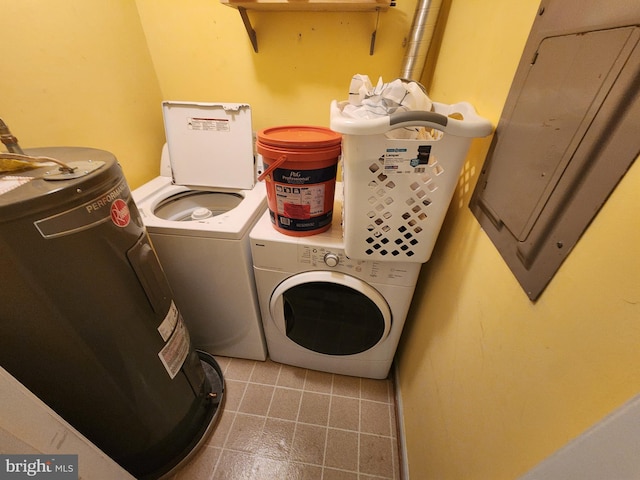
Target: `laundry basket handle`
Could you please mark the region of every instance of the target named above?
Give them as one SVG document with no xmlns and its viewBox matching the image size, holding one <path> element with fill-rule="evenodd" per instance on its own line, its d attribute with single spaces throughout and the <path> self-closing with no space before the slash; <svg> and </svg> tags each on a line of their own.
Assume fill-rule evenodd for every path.
<svg viewBox="0 0 640 480">
<path fill-rule="evenodd" d="M 334 100 L 331 105 L 331 129 L 342 134 L 361 135 L 373 135 L 384 134 L 393 129 L 415 126 L 423 126 L 436 129 L 455 136 L 466 137 L 484 137 L 490 134 L 493 128 L 489 121 L 477 115 L 471 105 L 466 102 L 461 102 L 451 105 L 438 104 L 434 102 L 437 111 L 414 111 L 396 112 L 392 114 L 375 118 L 355 118 L 342 115 L 340 104 Z"/>
<path fill-rule="evenodd" d="M 392 128 L 399 128 L 411 126 L 425 126 L 445 130 L 449 119 L 444 115 L 435 112 L 425 111 L 404 111 L 394 113 L 389 116 L 389 123 Z"/>
<path fill-rule="evenodd" d="M 389 124 L 392 129 L 416 126 L 422 126 L 436 129 L 455 136 L 466 137 L 484 137 L 491 133 L 492 128 L 490 123 L 484 119 L 475 115 L 462 115 L 463 119 L 452 118 L 439 113 L 427 111 L 405 111 L 403 112 L 397 112 L 389 115 Z"/>
</svg>

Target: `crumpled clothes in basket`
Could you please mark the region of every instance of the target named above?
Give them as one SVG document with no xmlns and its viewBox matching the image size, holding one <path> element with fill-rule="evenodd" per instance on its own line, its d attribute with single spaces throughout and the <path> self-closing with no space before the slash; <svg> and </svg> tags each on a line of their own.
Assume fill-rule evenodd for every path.
<svg viewBox="0 0 640 480">
<path fill-rule="evenodd" d="M 349 92 L 349 102 L 343 106 L 342 114 L 355 118 L 373 118 L 388 115 L 400 111 L 432 111 L 432 103 L 423 86 L 416 82 L 403 79 L 396 79 L 386 84 L 380 77 L 375 88 L 367 75 L 357 74 L 352 77 Z M 395 129 L 385 134 L 389 138 L 412 139 L 422 139 L 431 140 L 439 136 L 440 132 L 425 128 L 415 127 Z"/>
</svg>

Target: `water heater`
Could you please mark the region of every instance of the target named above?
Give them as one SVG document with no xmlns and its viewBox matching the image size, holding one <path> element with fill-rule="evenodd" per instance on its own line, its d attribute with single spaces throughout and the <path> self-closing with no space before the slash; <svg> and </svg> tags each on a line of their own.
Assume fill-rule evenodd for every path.
<svg viewBox="0 0 640 480">
<path fill-rule="evenodd" d="M 223 394 L 223 378 L 215 359 L 192 348 L 188 332 L 153 249 L 116 158 L 106 151 L 75 147 L 56 147 L 27 150 L 28 156 L 52 158 L 62 163 L 0 173 L 0 365 L 102 450 L 138 478 L 158 478 L 175 470 L 193 453 L 216 423 Z"/>
</svg>

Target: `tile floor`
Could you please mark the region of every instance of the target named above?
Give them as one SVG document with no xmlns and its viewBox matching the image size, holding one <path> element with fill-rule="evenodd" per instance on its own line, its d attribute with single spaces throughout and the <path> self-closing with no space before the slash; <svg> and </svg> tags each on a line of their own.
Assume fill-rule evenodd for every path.
<svg viewBox="0 0 640 480">
<path fill-rule="evenodd" d="M 320 372 L 279 364 L 268 360 L 264 362 L 216 357 L 223 371 L 226 386 L 224 407 L 216 428 L 206 444 L 183 469 L 177 472 L 173 480 L 364 480 L 400 479 L 398 449 L 393 384 L 391 380 L 372 380 Z"/>
</svg>

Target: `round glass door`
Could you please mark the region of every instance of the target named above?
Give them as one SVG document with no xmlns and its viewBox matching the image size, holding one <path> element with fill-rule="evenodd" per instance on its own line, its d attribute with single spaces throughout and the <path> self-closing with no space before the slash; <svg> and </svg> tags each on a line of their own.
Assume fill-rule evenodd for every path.
<svg viewBox="0 0 640 480">
<path fill-rule="evenodd" d="M 351 355 L 367 351 L 386 338 L 391 326 L 391 313 L 387 303 L 379 292 L 365 282 L 345 274 L 327 271 L 301 273 L 282 282 L 273 292 L 270 304 L 270 314 L 280 331 L 297 344 L 312 351 L 330 355 Z"/>
</svg>

